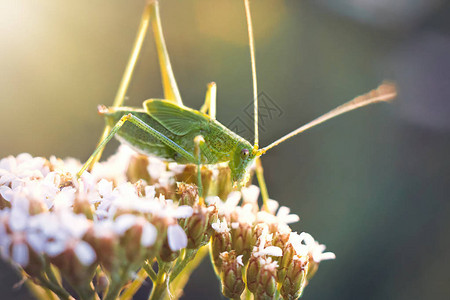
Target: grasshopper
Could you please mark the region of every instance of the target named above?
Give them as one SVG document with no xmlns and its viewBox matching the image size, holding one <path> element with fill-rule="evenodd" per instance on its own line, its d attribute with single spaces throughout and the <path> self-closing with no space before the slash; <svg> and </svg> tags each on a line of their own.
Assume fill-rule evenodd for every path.
<svg viewBox="0 0 450 300">
<path fill-rule="evenodd" d="M 259 162 L 259 158 L 270 149 L 296 135 L 333 117 L 366 105 L 393 99 L 396 95 L 395 85 L 387 83 L 383 84 L 375 90 L 354 99 L 336 108 L 316 119 L 302 126 L 263 148 L 259 148 L 258 139 L 258 110 L 257 85 L 252 24 L 250 11 L 249 0 L 244 0 L 249 40 L 253 83 L 254 121 L 255 139 L 253 145 L 226 127 L 216 120 L 216 85 L 212 83 L 208 85 L 205 102 L 200 110 L 194 110 L 183 105 L 171 66 L 162 31 L 157 0 L 148 1 L 144 10 L 138 32 L 133 49 L 112 107 L 99 106 L 99 113 L 104 116 L 107 124 L 102 137 L 96 149 L 79 172 L 78 177 L 88 168 L 98 161 L 105 146 L 113 136 L 126 143 L 139 152 L 148 155 L 153 155 L 169 161 L 174 161 L 181 164 L 197 164 L 199 193 L 202 197 L 200 166 L 207 164 L 228 163 L 231 172 L 231 176 L 234 186 L 239 187 L 246 183 L 249 177 L 249 169 L 257 160 L 256 172 L 265 205 L 268 197 L 262 173 L 262 167 Z M 144 101 L 142 108 L 123 107 L 122 104 L 150 22 L 152 25 L 160 66 L 165 99 L 151 99 Z"/>
</svg>

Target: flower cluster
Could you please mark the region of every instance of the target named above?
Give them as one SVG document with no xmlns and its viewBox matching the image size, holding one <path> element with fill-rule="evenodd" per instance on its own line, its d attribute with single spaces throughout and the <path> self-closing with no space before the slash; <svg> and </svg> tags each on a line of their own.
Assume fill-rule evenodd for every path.
<svg viewBox="0 0 450 300">
<path fill-rule="evenodd" d="M 81 163 L 73 159 L 60 160 L 54 157 L 46 159 L 24 154 L 0 160 L 0 255 L 16 266 L 34 289 L 36 296 L 44 298 L 48 290 L 65 300 L 75 296 L 80 299 L 94 299 L 100 295 L 105 299 L 115 299 L 121 295 L 132 296 L 147 275 L 154 283 L 150 299 L 159 299 L 169 295 L 177 298 L 187 280 L 178 280 L 183 276 L 188 276 L 205 254 L 209 246 L 214 267 L 222 282 L 223 294 L 231 298 L 239 298 L 245 289 L 257 299 L 270 299 L 280 295 L 285 299 L 298 299 L 307 282 L 316 271 L 320 261 L 335 258 L 333 253 L 323 253 L 325 247 L 317 243 L 309 234 L 292 232 L 287 224 L 298 221 L 298 216 L 291 214 L 285 206 L 278 209 L 276 201 L 271 200 L 265 211 L 260 210 L 257 203 L 259 189 L 255 186 L 248 186 L 239 191 L 232 191 L 229 169 L 225 166 L 203 167 L 201 171 L 206 201 L 199 199 L 196 184 L 196 167 L 179 165 L 139 155 L 126 146 L 122 146 L 117 154 L 96 165 L 91 172 L 85 172 L 79 179 L 74 175 L 81 167 Z M 73 291 L 69 292 L 63 287 L 62 280 L 71 286 Z"/>
<path fill-rule="evenodd" d="M 252 293 L 255 299 L 278 299 L 280 295 L 285 299 L 296 299 L 300 297 L 305 286 L 317 270 L 319 263 L 323 260 L 334 259 L 335 255 L 330 252 L 324 252 L 325 246 L 316 242 L 310 234 L 303 232 L 299 234 L 291 230 L 288 224 L 299 221 L 299 216 L 290 213 L 289 208 L 283 206 L 278 209 L 278 203 L 274 200 L 269 200 L 267 210 L 259 210 L 257 203 L 259 189 L 255 186 L 249 186 L 238 192 L 232 192 L 224 202 L 217 197 L 208 197 L 206 202 L 215 204 L 218 209 L 218 221 L 211 225 L 215 231 L 212 237 L 211 244 L 211 253 L 215 270 L 222 280 L 222 293 L 229 298 L 239 298 L 246 288 Z"/>
</svg>

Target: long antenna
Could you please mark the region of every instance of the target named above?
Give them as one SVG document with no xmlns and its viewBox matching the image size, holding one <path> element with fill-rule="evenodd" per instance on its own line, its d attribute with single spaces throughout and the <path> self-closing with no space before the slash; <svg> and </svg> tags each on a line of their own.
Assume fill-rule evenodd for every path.
<svg viewBox="0 0 450 300">
<path fill-rule="evenodd" d="M 258 96 L 256 70 L 254 45 L 253 30 L 251 17 L 249 0 L 244 0 L 246 15 L 248 30 L 249 41 L 251 61 L 253 88 L 254 113 L 254 130 L 255 134 L 254 139 L 254 148 L 257 149 L 259 148 L 259 144 L 258 121 Z"/>
<path fill-rule="evenodd" d="M 367 93 L 357 97 L 350 101 L 336 108 L 312 121 L 304 125 L 279 139 L 267 146 L 259 150 L 261 155 L 265 153 L 268 150 L 274 147 L 290 138 L 315 126 L 337 116 L 356 109 L 360 107 L 366 106 L 373 103 L 390 101 L 395 98 L 397 94 L 396 87 L 393 83 L 384 83 L 377 88 Z"/>
</svg>

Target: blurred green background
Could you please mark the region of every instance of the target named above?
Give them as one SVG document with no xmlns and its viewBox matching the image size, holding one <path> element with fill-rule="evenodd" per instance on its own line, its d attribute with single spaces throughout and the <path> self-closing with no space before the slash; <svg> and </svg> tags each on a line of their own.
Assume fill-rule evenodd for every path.
<svg viewBox="0 0 450 300">
<path fill-rule="evenodd" d="M 430 0 L 376 1 L 362 0 L 252 1 L 259 89 L 279 107 L 282 113 L 265 119 L 264 129 L 261 133 L 261 144 L 265 145 L 336 106 L 375 87 L 385 78 L 398 82 L 400 95 L 394 104 L 372 106 L 331 121 L 281 145 L 263 157 L 270 196 L 300 215 L 301 221 L 292 228 L 297 231 L 307 231 L 337 255 L 337 260 L 323 263 L 305 292 L 304 299 L 450 299 L 449 271 L 450 267 L 450 6 L 448 1 Z M 0 157 L 28 152 L 36 156 L 74 157 L 85 160 L 92 151 L 102 130 L 103 120 L 96 113 L 97 104 L 111 104 L 128 57 L 145 1 L 62 1 L 0 0 Z M 238 0 L 162 0 L 161 7 L 163 27 L 174 70 L 185 105 L 197 108 L 202 104 L 207 83 L 214 80 L 218 86 L 218 120 L 227 126 L 237 117 L 252 124 L 243 110 L 252 100 L 250 65 L 243 2 Z M 147 40 L 127 97 L 127 106 L 140 106 L 142 101 L 151 97 L 163 97 L 153 38 L 151 34 Z M 220 299 L 219 283 L 214 277 L 209 261 L 205 261 L 189 283 L 183 299 Z M 2 262 L 0 278 L 1 299 L 30 299 L 25 289 L 10 288 L 19 278 Z M 113 153 L 119 144 L 115 142 L 107 146 L 106 155 Z"/>
</svg>

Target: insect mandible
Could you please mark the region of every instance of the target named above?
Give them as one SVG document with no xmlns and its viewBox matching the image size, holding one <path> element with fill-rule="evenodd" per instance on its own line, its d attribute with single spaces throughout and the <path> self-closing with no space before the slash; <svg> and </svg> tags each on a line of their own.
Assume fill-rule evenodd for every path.
<svg viewBox="0 0 450 300">
<path fill-rule="evenodd" d="M 99 106 L 99 113 L 105 117 L 107 125 L 96 149 L 79 172 L 78 176 L 98 161 L 106 144 L 115 136 L 121 141 L 130 145 L 139 152 L 148 155 L 153 155 L 169 161 L 174 161 L 181 164 L 191 163 L 198 165 L 198 185 L 200 197 L 202 194 L 200 165 L 222 163 L 227 162 L 231 172 L 231 177 L 234 185 L 240 187 L 248 181 L 249 175 L 249 169 L 259 157 L 275 146 L 300 133 L 333 117 L 369 104 L 392 100 L 396 95 L 395 85 L 389 83 L 385 83 L 368 93 L 355 98 L 291 132 L 265 147 L 259 149 L 258 136 L 258 108 L 257 85 L 252 24 L 250 12 L 249 0 L 244 0 L 249 40 L 253 86 L 254 116 L 254 127 L 255 137 L 253 145 L 226 127 L 216 120 L 216 86 L 213 82 L 208 85 L 205 102 L 200 110 L 195 110 L 184 106 L 174 76 L 167 51 L 162 31 L 159 13 L 158 0 L 148 1 L 144 10 L 136 39 L 126 68 L 112 107 Z M 122 106 L 146 33 L 150 24 L 152 25 L 160 66 L 165 99 L 151 99 L 144 101 L 143 108 L 134 108 Z M 262 190 L 264 205 L 268 197 L 262 173 L 262 168 L 257 168 L 258 181 Z"/>
</svg>

